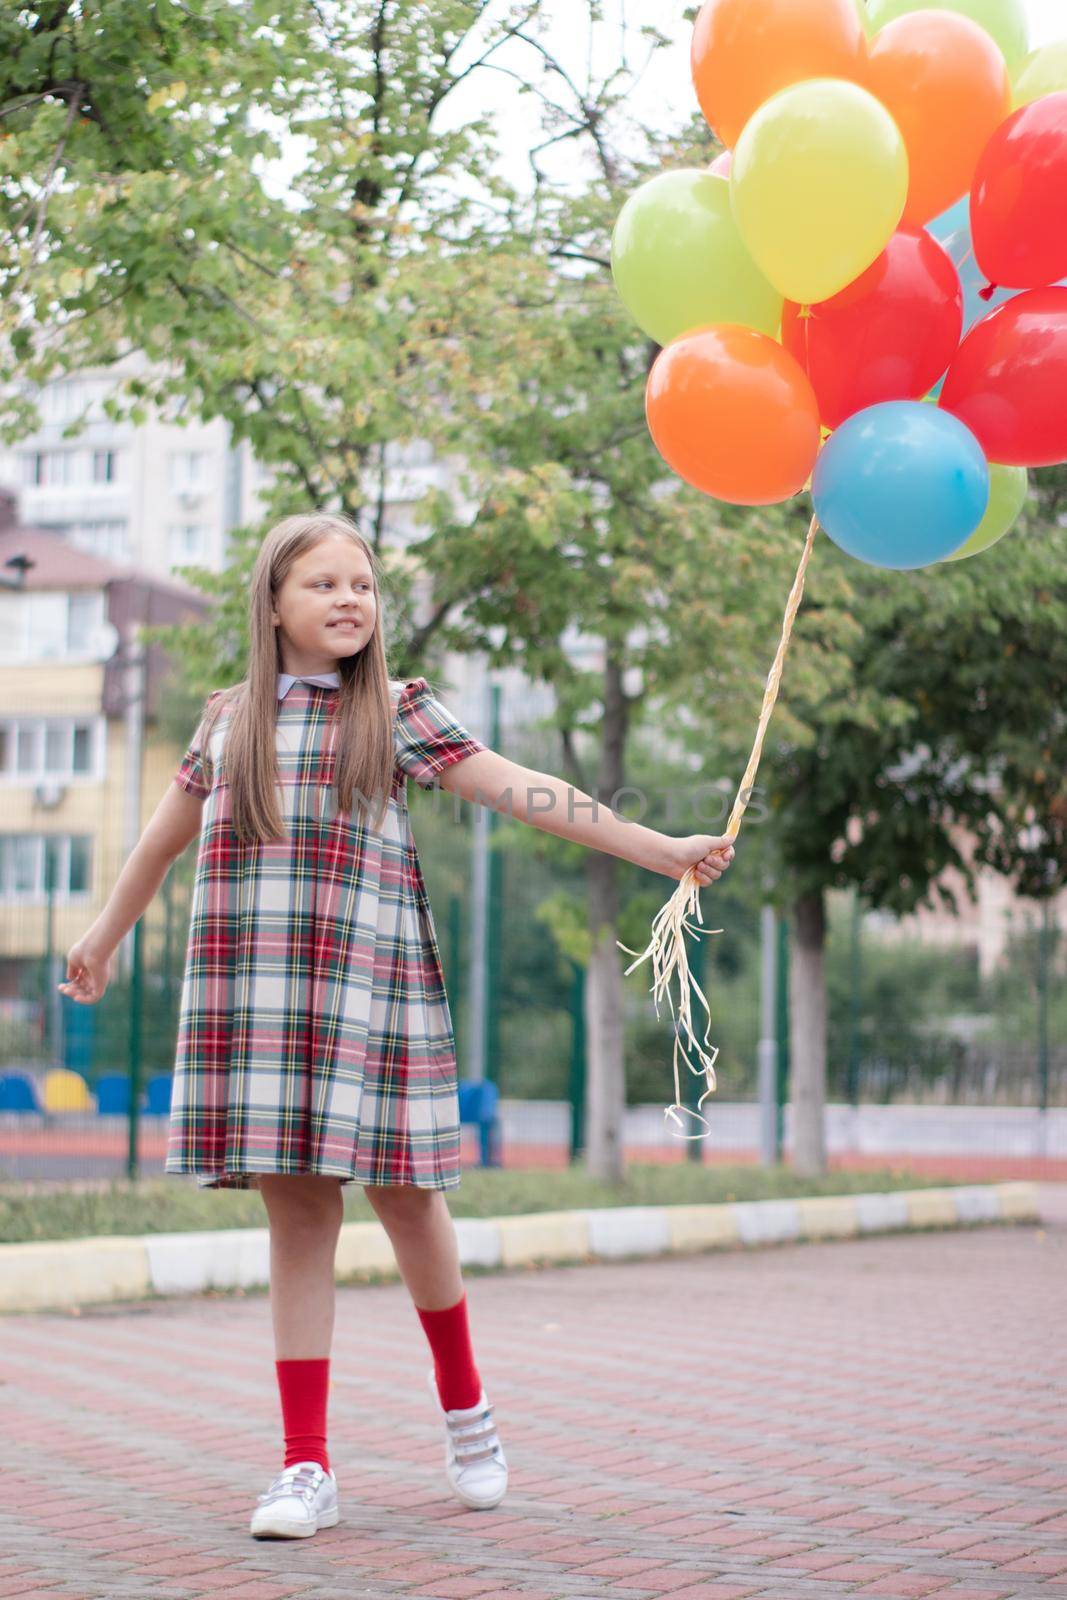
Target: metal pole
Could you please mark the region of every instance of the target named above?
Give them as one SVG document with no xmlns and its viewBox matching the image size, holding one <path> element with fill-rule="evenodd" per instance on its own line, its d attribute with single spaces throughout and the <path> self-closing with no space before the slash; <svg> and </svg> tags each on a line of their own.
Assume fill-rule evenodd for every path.
<svg viewBox="0 0 1067 1600">
<path fill-rule="evenodd" d="M 862 931 L 862 911 L 858 890 L 853 889 L 850 952 L 850 1024 L 847 1069 L 847 1096 L 850 1106 L 855 1110 L 858 1106 L 861 1053 Z"/>
<path fill-rule="evenodd" d="M 788 985 L 789 973 L 789 930 L 786 915 L 778 916 L 778 929 L 776 971 L 777 975 L 776 1031 L 777 1045 L 777 1103 L 776 1134 L 777 1156 L 780 1161 L 784 1147 L 784 1116 L 789 1094 L 790 1056 L 790 1019 Z"/>
<path fill-rule="evenodd" d="M 1043 1158 L 1048 1153 L 1048 1120 L 1050 1065 L 1049 1034 L 1049 1000 L 1052 932 L 1051 903 L 1047 898 L 1043 903 L 1038 948 L 1038 1099 L 1039 1108 L 1038 1155 Z"/>
<path fill-rule="evenodd" d="M 141 828 L 141 801 L 145 716 L 146 651 L 137 634 L 132 632 L 127 647 L 127 665 L 124 677 L 124 716 L 125 750 L 123 846 L 123 859 L 129 859 L 139 839 Z M 122 965 L 127 972 L 131 972 L 134 955 L 134 940 L 132 930 L 120 945 Z"/>
<path fill-rule="evenodd" d="M 504 931 L 502 898 L 503 860 L 499 850 L 492 847 L 498 832 L 499 815 L 488 808 L 479 808 L 484 810 L 488 821 L 487 851 L 487 961 L 486 984 L 486 1063 L 485 1076 L 499 1085 L 500 1077 L 500 1025 L 502 944 Z M 498 751 L 500 742 L 500 686 L 494 683 L 490 688 L 490 728 L 488 746 Z"/>
<path fill-rule="evenodd" d="M 61 977 L 55 949 L 54 922 L 55 918 L 56 862 L 58 840 L 47 835 L 44 840 L 44 868 L 46 899 L 45 1002 L 44 1012 L 45 1028 L 45 1053 L 51 1065 L 59 1065 L 61 1060 L 61 997 L 58 988 Z"/>
<path fill-rule="evenodd" d="M 131 1181 L 138 1177 L 138 1132 L 142 1058 L 142 985 L 143 963 L 143 919 L 139 919 L 131 931 L 132 951 L 130 982 L 129 1039 L 129 1093 L 127 1174 Z"/>
<path fill-rule="evenodd" d="M 173 869 L 167 873 L 163 883 L 164 925 L 163 970 L 163 990 L 167 1012 L 169 1017 L 174 988 L 172 966 L 173 958 L 174 888 L 174 875 Z"/>
<path fill-rule="evenodd" d="M 569 1088 L 570 1108 L 570 1160 L 573 1165 L 584 1156 L 585 1136 L 586 1069 L 585 1020 L 585 968 L 575 965 L 571 1004 L 572 1022 L 572 1041 Z"/>
<path fill-rule="evenodd" d="M 761 946 L 760 1037 L 758 1045 L 758 1078 L 760 1142 L 760 1159 L 763 1166 L 776 1166 L 779 1156 L 778 1115 L 778 1047 L 776 1028 L 778 998 L 777 983 L 777 942 L 776 915 L 773 906 L 765 904 L 760 911 Z"/>
<path fill-rule="evenodd" d="M 471 938 L 470 961 L 470 1032 L 468 1046 L 467 1079 L 481 1082 L 486 1076 L 487 1042 L 486 1033 L 487 1005 L 488 899 L 488 850 L 490 809 L 477 804 L 474 809 L 471 873 Z M 487 742 L 489 724 L 491 720 L 491 685 L 487 676 L 485 685 L 486 695 L 486 708 L 483 725 Z"/>
<path fill-rule="evenodd" d="M 446 964 L 447 968 L 446 985 L 451 1011 L 458 1015 L 460 997 L 461 967 L 461 896 L 453 892 L 449 897 L 448 906 L 448 931 Z"/>
</svg>

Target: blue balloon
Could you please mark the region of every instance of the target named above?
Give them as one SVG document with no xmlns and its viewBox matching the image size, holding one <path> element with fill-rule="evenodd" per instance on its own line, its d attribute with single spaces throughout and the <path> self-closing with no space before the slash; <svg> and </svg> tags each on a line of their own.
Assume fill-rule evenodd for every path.
<svg viewBox="0 0 1067 1600">
<path fill-rule="evenodd" d="M 894 401 L 869 407 L 854 414 L 835 430 L 821 450 L 813 476 L 813 500 L 818 521 L 831 539 L 847 554 L 876 567 L 907 571 L 931 565 L 956 552 L 977 528 L 987 510 L 990 488 L 989 470 L 982 448 L 969 428 L 952 415 L 924 402 Z"/>
</svg>

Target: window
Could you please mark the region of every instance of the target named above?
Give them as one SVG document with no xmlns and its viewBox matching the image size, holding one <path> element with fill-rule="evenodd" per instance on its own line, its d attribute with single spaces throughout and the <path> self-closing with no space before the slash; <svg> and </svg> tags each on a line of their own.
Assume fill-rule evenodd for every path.
<svg viewBox="0 0 1067 1600">
<path fill-rule="evenodd" d="M 8 842 L 8 870 L 3 880 L 5 890 L 9 885 L 14 894 L 32 894 L 36 884 L 38 871 L 39 840 L 29 836 L 12 836 Z"/>
<path fill-rule="evenodd" d="M 33 486 L 66 487 L 76 482 L 76 452 L 72 450 L 32 451 L 23 456 L 23 478 L 25 483 Z"/>
<path fill-rule="evenodd" d="M 100 402 L 107 386 L 100 382 L 77 378 L 52 383 L 45 386 L 39 397 L 39 406 L 43 420 L 50 424 L 64 424 L 76 419 L 92 419 L 100 414 Z"/>
<path fill-rule="evenodd" d="M 94 636 L 103 620 L 102 595 L 98 590 L 80 593 L 71 593 L 68 597 L 66 640 L 67 653 L 71 655 L 83 655 L 91 652 Z"/>
<path fill-rule="evenodd" d="M 174 493 L 184 493 L 204 490 L 206 483 L 206 473 L 207 460 L 206 453 L 201 451 L 174 451 L 170 453 L 169 470 L 170 489 Z"/>
<path fill-rule="evenodd" d="M 124 562 L 129 556 L 128 522 L 124 519 L 102 519 L 66 524 L 55 530 L 69 539 L 72 544 L 103 559 Z"/>
<path fill-rule="evenodd" d="M 30 727 L 19 727 L 16 732 L 16 770 L 21 774 L 32 774 L 38 770 L 39 762 L 37 753 L 39 741 L 37 730 Z"/>
<path fill-rule="evenodd" d="M 70 739 L 68 730 L 54 726 L 45 728 L 44 767 L 47 773 L 58 773 L 70 764 Z"/>
<path fill-rule="evenodd" d="M 71 894 L 87 892 L 90 886 L 90 839 L 86 836 L 70 836 L 69 844 L 68 889 Z"/>
<path fill-rule="evenodd" d="M 69 606 L 69 596 L 63 593 L 31 592 L 26 598 L 28 615 L 29 651 L 32 659 L 60 659 L 66 653 L 67 621 Z"/>
<path fill-rule="evenodd" d="M 88 893 L 91 881 L 91 841 L 90 837 L 53 834 L 0 834 L 0 903 L 16 901 L 40 902 L 46 899 L 50 889 L 60 900 Z"/>
<path fill-rule="evenodd" d="M 49 779 L 67 780 L 77 777 L 97 778 L 103 775 L 102 762 L 105 744 L 101 719 L 8 718 L 0 722 L 0 778 L 27 784 Z"/>
<path fill-rule="evenodd" d="M 92 482 L 97 483 L 112 483 L 117 481 L 117 453 L 112 450 L 95 450 L 92 455 Z"/>
<path fill-rule="evenodd" d="M 102 590 L 69 593 L 34 590 L 24 594 L 0 595 L 0 660 L 11 662 L 81 660 L 101 659 L 99 637 L 105 618 L 105 596 Z"/>
<path fill-rule="evenodd" d="M 204 524 L 173 524 L 168 531 L 170 565 L 174 566 L 203 561 L 207 552 L 208 530 Z"/>
</svg>

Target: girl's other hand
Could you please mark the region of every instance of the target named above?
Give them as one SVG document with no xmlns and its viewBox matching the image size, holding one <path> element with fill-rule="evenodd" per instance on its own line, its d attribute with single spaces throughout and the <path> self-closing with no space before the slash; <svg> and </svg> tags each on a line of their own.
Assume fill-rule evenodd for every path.
<svg viewBox="0 0 1067 1600">
<path fill-rule="evenodd" d="M 110 976 L 111 955 L 95 947 L 88 938 L 83 938 L 72 947 L 68 955 L 67 966 L 67 980 L 57 986 L 60 992 L 75 1001 L 84 1004 L 91 1004 L 100 1000 L 106 989 Z"/>
<path fill-rule="evenodd" d="M 692 835 L 679 838 L 664 836 L 667 847 L 666 864 L 659 868 L 665 875 L 681 880 L 690 869 L 694 871 L 701 886 L 706 886 L 718 880 L 732 861 L 735 853 L 733 841 L 725 836 Z"/>
</svg>

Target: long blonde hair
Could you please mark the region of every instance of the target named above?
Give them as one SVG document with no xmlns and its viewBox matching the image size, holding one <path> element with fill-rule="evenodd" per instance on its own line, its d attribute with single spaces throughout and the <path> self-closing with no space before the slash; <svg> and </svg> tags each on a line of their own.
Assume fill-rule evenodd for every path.
<svg viewBox="0 0 1067 1600">
<path fill-rule="evenodd" d="M 230 787 L 233 828 L 242 842 L 267 841 L 285 835 L 276 788 L 279 779 L 276 757 L 277 678 L 281 665 L 278 631 L 271 618 L 275 598 L 294 562 L 327 535 L 346 536 L 363 551 L 371 567 L 377 611 L 373 634 L 359 654 L 337 661 L 340 684 L 335 712 L 334 779 L 339 810 L 349 812 L 356 798 L 361 818 L 367 816 L 364 802 L 381 801 L 372 826 L 380 828 L 388 806 L 394 772 L 393 715 L 380 594 L 381 567 L 375 554 L 350 519 L 337 514 L 315 513 L 287 516 L 264 537 L 250 580 L 249 661 L 246 679 L 218 697 L 205 720 L 200 746 L 206 755 L 211 728 L 223 708 L 231 710 L 221 758 Z"/>
</svg>

